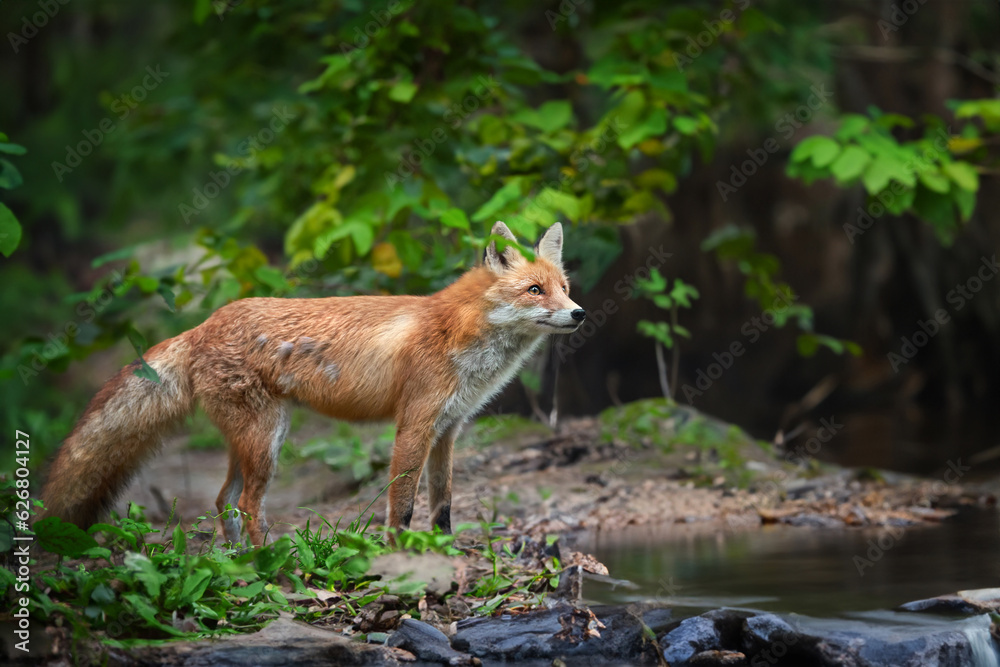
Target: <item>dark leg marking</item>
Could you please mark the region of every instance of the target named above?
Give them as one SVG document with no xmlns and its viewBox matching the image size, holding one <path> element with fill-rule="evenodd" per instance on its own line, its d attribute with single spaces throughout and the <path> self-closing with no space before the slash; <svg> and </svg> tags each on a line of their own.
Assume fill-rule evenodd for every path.
<svg viewBox="0 0 1000 667">
<path fill-rule="evenodd" d="M 439 527 L 444 534 L 451 534 L 451 527 L 450 504 L 446 504 L 442 506 L 434 520 L 434 526 Z"/>
</svg>

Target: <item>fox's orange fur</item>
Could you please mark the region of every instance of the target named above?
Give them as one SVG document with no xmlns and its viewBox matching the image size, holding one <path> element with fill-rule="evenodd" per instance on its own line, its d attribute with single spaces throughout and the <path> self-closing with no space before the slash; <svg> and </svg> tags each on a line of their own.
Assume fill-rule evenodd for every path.
<svg viewBox="0 0 1000 667">
<path fill-rule="evenodd" d="M 493 243 L 486 250 L 484 266 L 472 269 L 444 290 L 429 296 L 370 296 L 305 299 L 249 298 L 222 307 L 201 325 L 151 348 L 145 358 L 160 376 L 160 384 L 133 375 L 138 361 L 118 372 L 95 396 L 56 457 L 43 495 L 48 512 L 82 526 L 93 524 L 115 499 L 140 465 L 157 450 L 162 437 L 199 403 L 229 442 L 229 471 L 216 505 L 221 513 L 228 503 L 248 514 L 247 531 L 252 544 L 262 545 L 266 530 L 263 501 L 288 429 L 287 403 L 294 400 L 330 417 L 352 421 L 394 419 L 398 427 L 390 469 L 391 479 L 405 473 L 390 488 L 388 525 L 398 528 L 409 527 L 418 480 L 427 462 L 432 523 L 450 531 L 452 447 L 459 427 L 509 381 L 547 333 L 573 332 L 583 320 L 584 312 L 568 298 L 568 284 L 561 264 L 562 228 L 556 222 L 537 243 L 535 261 L 527 262 L 513 246 L 499 252 Z M 239 517 L 224 519 L 226 538 L 236 544 L 242 528 Z M 514 241 L 507 227 L 498 221 L 492 232 Z"/>
</svg>

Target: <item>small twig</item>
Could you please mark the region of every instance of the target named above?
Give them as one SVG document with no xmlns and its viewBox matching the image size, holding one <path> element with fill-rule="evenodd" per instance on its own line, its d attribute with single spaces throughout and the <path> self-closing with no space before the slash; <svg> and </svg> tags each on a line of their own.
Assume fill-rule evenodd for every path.
<svg viewBox="0 0 1000 667">
<path fill-rule="evenodd" d="M 667 369 L 664 357 L 662 345 L 658 339 L 655 342 L 656 357 L 657 361 L 659 378 L 662 392 L 665 398 L 671 398 L 670 387 L 667 377 Z"/>
<path fill-rule="evenodd" d="M 680 354 L 679 345 L 675 337 L 672 349 L 672 362 L 670 388 L 676 391 L 678 381 L 679 359 Z M 675 301 L 671 309 L 672 331 L 676 337 L 677 325 L 678 309 Z M 673 398 L 672 392 L 668 398 Z"/>
</svg>

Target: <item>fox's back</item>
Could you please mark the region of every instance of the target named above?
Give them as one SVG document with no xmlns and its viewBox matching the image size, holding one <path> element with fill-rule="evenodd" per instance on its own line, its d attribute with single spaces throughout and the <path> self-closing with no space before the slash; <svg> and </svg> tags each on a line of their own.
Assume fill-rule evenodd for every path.
<svg viewBox="0 0 1000 667">
<path fill-rule="evenodd" d="M 252 298 L 233 302 L 213 314 L 203 325 L 192 331 L 198 351 L 196 363 L 203 367 L 205 381 L 237 388 L 241 385 L 261 389 L 279 398 L 297 400 L 324 414 L 343 419 L 355 420 L 392 418 L 400 391 L 399 373 L 417 325 L 424 297 L 400 296 L 360 296 L 306 299 Z"/>
</svg>

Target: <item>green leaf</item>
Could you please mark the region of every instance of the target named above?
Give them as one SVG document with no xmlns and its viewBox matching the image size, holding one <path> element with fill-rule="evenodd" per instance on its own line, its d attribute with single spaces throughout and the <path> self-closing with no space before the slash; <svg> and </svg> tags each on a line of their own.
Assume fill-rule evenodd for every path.
<svg viewBox="0 0 1000 667">
<path fill-rule="evenodd" d="M 4 159 L 0 159 L 0 188 L 9 189 L 13 189 L 23 184 L 23 178 L 19 170 L 10 162 Z"/>
<path fill-rule="evenodd" d="M 99 546 L 95 539 L 77 526 L 53 516 L 39 520 L 32 527 L 39 547 L 52 553 L 72 558 L 80 556 L 89 549 Z"/>
<path fill-rule="evenodd" d="M 201 25 L 203 24 L 205 20 L 211 12 L 212 6 L 212 0 L 195 0 L 193 12 L 193 19 L 196 24 Z"/>
<path fill-rule="evenodd" d="M 261 548 L 256 551 L 253 558 L 255 566 L 258 571 L 270 575 L 275 573 L 288 559 L 291 549 L 292 543 L 287 537 L 283 537 L 272 544 Z M 255 516 L 254 520 L 258 520 Z"/>
<path fill-rule="evenodd" d="M 414 83 L 409 81 L 400 81 L 393 85 L 389 92 L 389 98 L 394 101 L 407 104 L 412 100 L 418 90 L 418 86 Z"/>
<path fill-rule="evenodd" d="M 974 211 L 977 200 L 977 193 L 960 188 L 952 193 L 955 202 L 959 209 L 962 222 L 967 222 Z"/>
<path fill-rule="evenodd" d="M 536 200 L 547 208 L 562 211 L 566 216 L 572 220 L 579 220 L 580 212 L 579 201 L 573 195 L 550 188 L 545 188 L 538 196 Z"/>
<path fill-rule="evenodd" d="M 978 174 L 974 167 L 967 162 L 961 161 L 944 163 L 941 168 L 944 173 L 963 190 L 971 192 L 977 192 L 979 188 L 979 179 Z"/>
<path fill-rule="evenodd" d="M 473 213 L 472 220 L 476 222 L 481 222 L 493 218 L 511 202 L 521 197 L 521 178 L 514 178 L 502 187 L 501 189 L 494 193 L 492 197 Z"/>
<path fill-rule="evenodd" d="M 260 266 L 254 272 L 255 278 L 265 285 L 274 290 L 280 291 L 289 288 L 288 282 L 281 270 L 270 266 Z"/>
<path fill-rule="evenodd" d="M 21 226 L 14 215 L 6 205 L 0 202 L 0 251 L 5 257 L 9 257 L 15 251 L 18 246 L 22 236 L 22 230 Z"/>
<path fill-rule="evenodd" d="M 699 128 L 699 124 L 697 120 L 691 117 L 685 116 L 677 116 L 672 119 L 672 123 L 675 129 L 681 134 L 690 136 L 695 134 Z"/>
<path fill-rule="evenodd" d="M 146 338 L 132 325 L 130 325 L 126 331 L 126 335 L 138 355 L 138 360 L 141 366 L 133 372 L 134 375 L 149 380 L 158 384 L 161 382 L 159 377 L 155 370 L 148 365 L 142 356 L 147 347 Z"/>
<path fill-rule="evenodd" d="M 333 243 L 349 236 L 354 244 L 356 250 L 359 255 L 366 255 L 370 250 L 374 240 L 374 231 L 370 225 L 358 219 L 349 220 L 318 236 L 314 243 L 314 252 L 318 258 L 324 257 Z"/>
<path fill-rule="evenodd" d="M 230 589 L 229 593 L 237 597 L 249 599 L 256 597 L 262 593 L 267 583 L 265 580 L 260 580 L 244 587 Z"/>
<path fill-rule="evenodd" d="M 187 541 L 185 532 L 178 523 L 174 530 L 172 538 L 172 544 L 174 553 L 178 554 L 182 554 L 186 553 Z"/>
<path fill-rule="evenodd" d="M 839 151 L 839 145 L 834 141 L 828 137 L 820 135 L 816 135 L 807 138 L 800 142 L 792 151 L 789 157 L 790 162 L 802 162 L 811 158 L 814 165 L 818 167 L 830 163 Z M 821 157 L 822 164 L 817 162 L 815 157 L 818 153 Z"/>
<path fill-rule="evenodd" d="M 195 570 L 186 577 L 182 588 L 179 601 L 181 605 L 189 605 L 194 602 L 201 599 L 210 584 L 212 577 L 212 571 L 207 568 Z"/>
<path fill-rule="evenodd" d="M 156 290 L 158 294 L 160 294 L 164 300 L 168 308 L 172 312 L 176 312 L 176 305 L 174 292 L 170 286 L 160 283 Z"/>
<path fill-rule="evenodd" d="M 941 194 L 946 194 L 950 189 L 950 182 L 946 176 L 939 171 L 930 169 L 919 172 L 919 178 L 920 182 L 931 191 Z"/>
<path fill-rule="evenodd" d="M 829 137 L 814 137 L 818 140 L 812 150 L 811 159 L 814 166 L 821 168 L 830 165 L 841 152 L 841 146 Z"/>
<path fill-rule="evenodd" d="M 168 581 L 167 575 L 158 571 L 156 567 L 149 558 L 144 555 L 134 552 L 127 552 L 124 557 L 124 563 L 125 567 L 134 572 L 136 577 L 144 586 L 149 596 L 154 599 L 158 599 L 160 594 L 161 586 Z"/>
<path fill-rule="evenodd" d="M 555 100 L 544 103 L 536 110 L 528 108 L 519 111 L 511 116 L 512 120 L 534 127 L 548 133 L 555 132 L 568 126 L 572 121 L 572 106 L 568 100 Z"/>
<path fill-rule="evenodd" d="M 870 124 L 870 120 L 866 117 L 858 114 L 847 114 L 841 118 L 841 124 L 835 135 L 836 139 L 843 142 L 853 138 L 858 135 L 867 130 Z"/>
<path fill-rule="evenodd" d="M 440 219 L 441 223 L 448 227 L 470 230 L 470 223 L 464 211 L 458 208 L 450 208 L 441 215 Z"/>
<path fill-rule="evenodd" d="M 848 145 L 833 162 L 830 167 L 831 172 L 838 182 L 842 184 L 850 183 L 862 175 L 865 169 L 871 161 L 871 157 L 869 153 L 860 147 L 853 145 Z"/>
<path fill-rule="evenodd" d="M 22 155 L 28 151 L 25 147 L 18 144 L 3 142 L 0 145 L 0 153 L 5 153 L 15 155 Z"/>
<path fill-rule="evenodd" d="M 667 128 L 667 114 L 665 110 L 657 107 L 652 109 L 643 119 L 626 127 L 618 137 L 617 142 L 623 149 L 627 150 L 644 140 L 648 138 L 664 134 Z"/>
<path fill-rule="evenodd" d="M 113 589 L 104 583 L 100 583 L 91 592 L 90 599 L 94 602 L 100 605 L 105 605 L 114 602 L 116 597 Z"/>
</svg>

